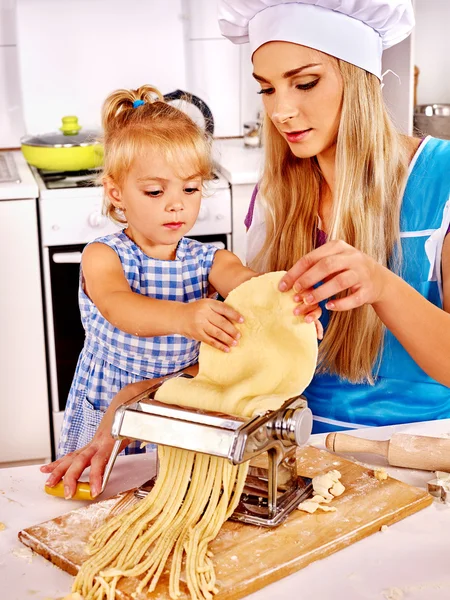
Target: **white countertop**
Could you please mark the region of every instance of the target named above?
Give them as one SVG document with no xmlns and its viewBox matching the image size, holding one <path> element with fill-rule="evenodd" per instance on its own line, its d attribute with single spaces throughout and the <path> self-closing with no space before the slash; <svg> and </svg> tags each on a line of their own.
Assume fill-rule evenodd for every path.
<svg viewBox="0 0 450 600">
<path fill-rule="evenodd" d="M 389 527 L 387 531 L 374 534 L 346 548 L 248 596 L 248 600 L 272 600 L 289 598 L 307 600 L 448 600 L 450 596 L 450 506 L 435 501 L 432 505 Z M 72 578 L 41 557 L 33 554 L 18 541 L 17 534 L 19 530 L 55 517 L 83 505 L 83 502 L 64 500 L 47 496 L 43 490 L 46 476 L 40 473 L 37 467 L 20 467 L 0 470 L 0 520 L 7 528 L 0 532 L 0 576 L 2 595 L 6 600 L 40 600 L 58 598 L 68 593 Z M 154 455 L 119 457 L 105 492 L 105 498 L 145 481 L 154 467 Z M 371 439 L 389 439 L 394 432 L 441 436 L 450 433 L 450 419 L 409 425 L 359 430 L 351 434 Z M 386 467 L 390 475 L 413 485 L 424 488 L 434 474 L 428 472 Z M 383 458 L 360 454 L 354 458 L 371 466 L 380 465 L 386 466 Z M 311 437 L 312 446 L 323 447 L 324 434 Z"/>
<path fill-rule="evenodd" d="M 214 160 L 218 169 L 226 178 L 232 184 L 256 184 L 261 176 L 264 155 L 263 148 L 245 146 L 243 138 L 236 138 L 232 139 L 218 139 L 213 142 L 213 154 Z"/>
<path fill-rule="evenodd" d="M 13 155 L 20 179 L 20 183 L 0 183 L 0 200 L 25 199 L 38 197 L 38 186 L 30 169 L 21 151 L 10 151 L 6 151 Z"/>
</svg>

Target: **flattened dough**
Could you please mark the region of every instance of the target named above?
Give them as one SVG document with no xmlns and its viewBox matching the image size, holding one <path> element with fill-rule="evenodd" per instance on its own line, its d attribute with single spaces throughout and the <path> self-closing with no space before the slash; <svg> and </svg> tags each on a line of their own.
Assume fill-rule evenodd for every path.
<svg viewBox="0 0 450 600">
<path fill-rule="evenodd" d="M 244 317 L 245 323 L 236 325 L 243 333 L 238 345 L 227 354 L 202 342 L 200 349 L 199 374 L 193 379 L 175 378 L 164 383 L 156 395 L 157 400 L 174 403 L 178 400 L 184 406 L 198 407 L 198 397 L 207 398 L 210 410 L 229 413 L 232 406 L 232 414 L 250 417 L 255 414 L 278 408 L 284 401 L 303 392 L 310 382 L 314 374 L 318 350 L 315 323 L 305 323 L 302 318 L 294 315 L 293 291 L 282 293 L 278 291 L 278 285 L 285 271 L 266 274 L 249 280 L 231 292 L 225 301 Z"/>
</svg>

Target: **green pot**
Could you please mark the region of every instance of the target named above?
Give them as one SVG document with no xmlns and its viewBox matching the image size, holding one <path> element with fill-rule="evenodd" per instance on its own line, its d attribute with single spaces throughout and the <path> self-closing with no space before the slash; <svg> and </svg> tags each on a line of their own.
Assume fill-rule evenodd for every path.
<svg viewBox="0 0 450 600">
<path fill-rule="evenodd" d="M 28 163 L 36 168 L 49 171 L 76 171 L 90 169 L 96 169 L 102 166 L 103 158 L 103 147 L 99 140 L 99 132 L 89 131 L 82 132 L 76 116 L 67 116 L 62 118 L 61 133 L 57 132 L 34 136 L 27 136 L 21 139 L 21 150 Z"/>
</svg>

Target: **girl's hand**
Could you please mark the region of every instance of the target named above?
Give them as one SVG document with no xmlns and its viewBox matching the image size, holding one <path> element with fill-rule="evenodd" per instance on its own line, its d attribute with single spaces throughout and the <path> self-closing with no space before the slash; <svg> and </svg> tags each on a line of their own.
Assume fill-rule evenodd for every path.
<svg viewBox="0 0 450 600">
<path fill-rule="evenodd" d="M 66 499 L 70 499 L 75 493 L 78 480 L 86 468 L 90 466 L 90 477 L 89 477 L 91 496 L 96 497 L 101 491 L 104 472 L 115 442 L 111 435 L 111 429 L 116 409 L 120 406 L 164 379 L 162 378 L 140 381 L 127 385 L 116 394 L 105 413 L 91 442 L 82 448 L 40 468 L 41 472 L 51 474 L 46 483 L 51 488 L 64 478 L 64 490 Z M 199 369 L 196 364 L 184 370 L 184 372 L 195 375 Z M 129 442 L 124 440 L 121 451 Z"/>
<path fill-rule="evenodd" d="M 297 300 L 312 308 L 320 302 L 334 296 L 340 292 L 348 290 L 349 294 L 343 298 L 329 300 L 325 305 L 327 309 L 338 311 L 349 310 L 367 304 L 375 304 L 381 300 L 385 289 L 386 277 L 390 272 L 370 257 L 341 240 L 329 242 L 307 254 L 294 264 L 282 279 L 279 285 L 280 291 L 286 291 L 294 288 Z M 314 288 L 320 281 L 324 282 L 319 286 Z"/>
<path fill-rule="evenodd" d="M 186 337 L 206 343 L 216 348 L 225 352 L 229 352 L 231 346 L 236 346 L 240 337 L 240 333 L 232 322 L 241 323 L 244 321 L 243 317 L 232 308 L 225 303 L 211 299 L 202 299 L 200 300 L 180 305 L 181 320 L 178 332 Z"/>
<path fill-rule="evenodd" d="M 115 441 L 111 436 L 109 431 L 106 432 L 99 429 L 91 442 L 82 448 L 40 468 L 41 472 L 46 473 L 50 473 L 50 477 L 46 480 L 46 485 L 50 487 L 54 486 L 64 477 L 64 495 L 66 499 L 70 499 L 75 493 L 78 480 L 86 468 L 90 466 L 90 474 L 89 479 L 91 494 L 92 497 L 96 497 L 101 491 L 104 471 L 107 463 L 112 451 Z M 126 446 L 128 442 L 124 440 L 121 450 Z"/>
</svg>

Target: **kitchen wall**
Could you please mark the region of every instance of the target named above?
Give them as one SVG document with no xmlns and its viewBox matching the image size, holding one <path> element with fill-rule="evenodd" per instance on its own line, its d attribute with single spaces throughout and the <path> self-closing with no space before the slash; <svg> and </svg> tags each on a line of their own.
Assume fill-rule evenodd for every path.
<svg viewBox="0 0 450 600">
<path fill-rule="evenodd" d="M 216 19 L 216 0 L 134 0 L 132 4 L 118 0 L 0 0 L 0 147 L 18 146 L 20 137 L 25 130 L 32 133 L 56 130 L 62 115 L 75 113 L 84 127 L 98 127 L 101 102 L 110 90 L 120 87 L 133 87 L 145 82 L 156 83 L 164 93 L 177 88 L 185 89 L 201 97 L 210 106 L 216 121 L 216 137 L 241 136 L 243 122 L 255 119 L 262 102 L 256 93 L 258 86 L 251 76 L 251 64 L 248 45 L 235 46 L 221 36 Z M 447 31 L 450 20 L 450 0 L 415 0 L 417 23 L 414 37 L 387 52 L 384 61 L 386 68 L 392 68 L 401 78 L 401 85 L 392 74 L 386 75 L 384 92 L 395 121 L 403 131 L 409 131 L 411 118 L 411 64 L 417 64 L 421 70 L 418 91 L 418 102 L 450 102 L 450 38 Z"/>
<path fill-rule="evenodd" d="M 0 147 L 12 147 L 17 145 L 17 141 L 23 133 L 24 129 L 22 114 L 18 61 L 17 38 L 15 24 L 15 0 L 0 0 Z"/>
<path fill-rule="evenodd" d="M 134 0 L 130 3 L 122 0 L 17 0 L 17 21 L 19 56 L 23 91 L 23 108 L 27 130 L 31 132 L 51 131 L 59 127 L 62 115 L 75 114 L 84 128 L 99 127 L 101 103 L 109 92 L 120 87 L 136 87 L 144 83 L 155 83 L 164 93 L 186 86 L 186 71 L 184 41 L 184 26 L 181 0 Z"/>
<path fill-rule="evenodd" d="M 222 37 L 217 24 L 215 0 L 134 0 L 132 6 L 122 0 L 0 0 L 0 147 L 16 147 L 23 132 L 34 133 L 56 130 L 63 115 L 76 114 L 84 128 L 98 127 L 101 102 L 110 91 L 118 87 L 134 87 L 144 82 L 155 83 L 164 93 L 180 88 L 196 94 L 210 106 L 216 121 L 216 135 L 221 137 L 242 135 L 242 122 L 255 119 L 262 102 L 256 92 L 258 87 L 251 76 L 248 46 L 234 46 Z"/>
<path fill-rule="evenodd" d="M 440 103 L 450 103 L 450 0 L 415 0 L 416 19 L 417 23 L 415 33 L 415 50 L 414 59 L 415 63 L 420 69 L 417 93 L 417 104 Z"/>
</svg>

